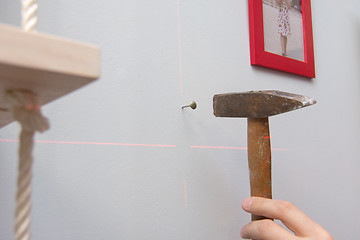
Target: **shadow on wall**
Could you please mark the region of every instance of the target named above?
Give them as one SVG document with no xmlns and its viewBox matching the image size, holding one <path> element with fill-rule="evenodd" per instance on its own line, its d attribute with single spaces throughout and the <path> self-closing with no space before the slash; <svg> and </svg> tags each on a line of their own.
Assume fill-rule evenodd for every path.
<svg viewBox="0 0 360 240">
<path fill-rule="evenodd" d="M 353 22 L 355 22 L 356 36 L 356 42 L 359 43 L 357 48 L 354 52 L 356 53 L 356 61 L 359 65 L 360 67 L 360 18 L 358 18 Z M 358 75 L 360 75 L 360 68 L 357 68 L 358 72 Z"/>
<path fill-rule="evenodd" d="M 357 79 L 360 79 L 360 17 L 354 19 L 354 28 L 356 32 L 355 37 L 355 42 L 359 44 L 355 45 L 358 47 L 355 49 L 354 48 L 355 61 L 356 63 L 359 67 L 356 68 L 356 75 L 358 76 Z M 358 89 L 360 93 L 360 84 L 358 81 Z M 358 100 L 360 104 L 360 97 Z M 360 119 L 360 116 L 359 117 Z"/>
<path fill-rule="evenodd" d="M 290 73 L 284 72 L 277 70 L 266 68 L 258 66 L 251 66 L 251 71 L 258 72 L 265 75 L 264 76 L 264 77 L 269 74 L 277 75 L 286 78 L 290 78 L 296 80 L 300 80 L 309 83 L 313 83 L 314 81 L 314 79 L 309 78 L 297 75 L 295 75 Z M 279 90 L 278 88 L 277 90 Z"/>
</svg>

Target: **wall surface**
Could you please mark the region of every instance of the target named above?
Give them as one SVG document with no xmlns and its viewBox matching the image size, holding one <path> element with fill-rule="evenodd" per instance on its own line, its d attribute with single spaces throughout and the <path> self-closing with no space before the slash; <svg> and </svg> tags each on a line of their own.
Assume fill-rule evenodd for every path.
<svg viewBox="0 0 360 240">
<path fill-rule="evenodd" d="M 115 239 L 131 240 L 150 239 L 193 240 L 240 239 L 239 232 L 251 217 L 241 209 L 241 203 L 249 194 L 249 183 L 247 159 L 246 119 L 215 118 L 212 113 L 212 98 L 214 94 L 238 91 L 276 89 L 315 97 L 318 102 L 315 106 L 270 118 L 273 153 L 273 198 L 292 201 L 331 233 L 337 239 L 360 239 L 360 230 L 356 216 L 360 216 L 360 148 L 359 144 L 360 128 L 360 0 L 343 0 L 312 1 L 313 27 L 317 78 L 309 80 L 289 74 L 250 66 L 249 49 L 248 5 L 246 0 L 152 0 L 91 1 L 83 0 L 39 1 L 39 18 L 38 31 L 99 45 L 102 53 L 102 76 L 98 81 L 47 105 L 43 109 L 44 114 L 50 118 L 51 128 L 48 132 L 36 135 L 37 142 L 34 152 L 35 161 L 33 182 L 32 235 L 36 240 Z M 17 139 L 20 128 L 15 122 L 0 130 L 0 240 L 12 239 L 17 160 L 17 142 L 7 141 Z M 0 22 L 20 26 L 20 1 L 0 0 Z M 180 107 L 194 100 L 199 104 L 195 111 Z"/>
</svg>

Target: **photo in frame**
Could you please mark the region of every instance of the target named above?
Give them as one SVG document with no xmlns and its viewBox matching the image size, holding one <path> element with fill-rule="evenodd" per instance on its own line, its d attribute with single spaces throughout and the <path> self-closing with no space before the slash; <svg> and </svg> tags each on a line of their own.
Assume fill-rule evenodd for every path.
<svg viewBox="0 0 360 240">
<path fill-rule="evenodd" d="M 273 69 L 311 78 L 315 78 L 315 66 L 312 28 L 311 5 L 311 0 L 249 0 L 249 18 L 250 40 L 250 51 L 251 65 Z"/>
</svg>

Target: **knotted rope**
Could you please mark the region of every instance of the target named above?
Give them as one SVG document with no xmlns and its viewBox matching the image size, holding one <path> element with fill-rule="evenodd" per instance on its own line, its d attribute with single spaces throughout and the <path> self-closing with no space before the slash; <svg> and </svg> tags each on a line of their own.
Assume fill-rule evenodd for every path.
<svg viewBox="0 0 360 240">
<path fill-rule="evenodd" d="M 20 138 L 18 174 L 16 200 L 15 223 L 15 240 L 30 240 L 30 220 L 31 198 L 31 188 L 32 168 L 33 160 L 32 155 L 33 141 L 33 137 L 36 131 L 43 132 L 49 128 L 49 124 L 47 119 L 41 115 L 40 108 L 38 104 L 36 95 L 31 92 L 15 90 L 7 92 L 7 100 L 9 101 L 14 119 L 18 121 L 21 125 L 22 129 L 21 128 Z"/>
<path fill-rule="evenodd" d="M 18 176 L 17 183 L 16 205 L 15 216 L 14 236 L 15 240 L 30 240 L 30 223 L 31 195 L 32 187 L 31 189 L 32 170 L 33 160 L 32 156 L 33 138 L 36 131 L 43 132 L 49 128 L 49 124 L 47 119 L 41 115 L 40 107 L 37 101 L 37 96 L 33 93 L 29 91 L 19 90 L 11 90 L 6 93 L 6 98 L 10 105 L 10 110 L 15 120 L 16 120 L 20 123 L 22 128 L 20 133 L 19 150 Z M 34 32 L 37 22 L 37 10 L 38 8 L 36 0 L 22 0 L 22 27 L 24 31 L 30 32 Z"/>
</svg>

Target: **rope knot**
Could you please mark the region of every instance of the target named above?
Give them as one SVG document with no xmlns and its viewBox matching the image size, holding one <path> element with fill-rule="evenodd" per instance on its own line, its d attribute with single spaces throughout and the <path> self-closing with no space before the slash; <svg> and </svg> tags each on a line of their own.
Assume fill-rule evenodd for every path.
<svg viewBox="0 0 360 240">
<path fill-rule="evenodd" d="M 24 130 L 36 132 L 43 132 L 49 129 L 49 123 L 48 119 L 41 115 L 40 105 L 37 102 L 37 96 L 33 93 L 29 91 L 21 90 L 11 90 L 6 93 L 7 100 L 10 104 L 10 109 L 14 118 L 21 124 Z"/>
</svg>

